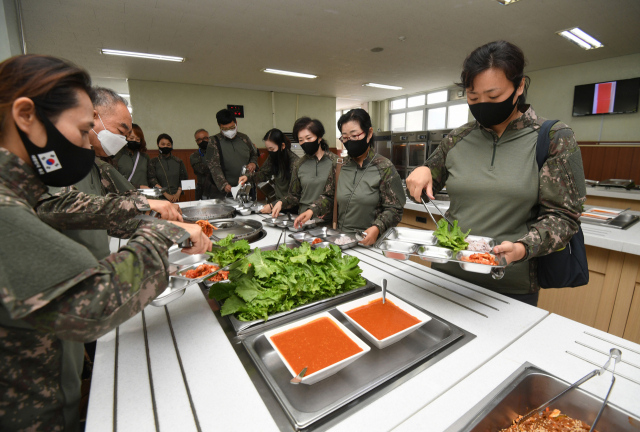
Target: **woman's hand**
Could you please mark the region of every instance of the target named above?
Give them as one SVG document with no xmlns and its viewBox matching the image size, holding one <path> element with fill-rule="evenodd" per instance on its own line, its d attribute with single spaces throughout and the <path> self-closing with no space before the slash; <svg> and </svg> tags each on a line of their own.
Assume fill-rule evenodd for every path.
<svg viewBox="0 0 640 432">
<path fill-rule="evenodd" d="M 282 209 L 282 201 L 278 201 L 273 207 L 272 212 L 271 214 L 273 218 L 277 218 L 279 214 Z"/>
<path fill-rule="evenodd" d="M 378 237 L 380 232 L 377 226 L 373 226 L 363 232 L 367 234 L 364 238 L 360 243 L 361 244 L 365 246 L 369 246 L 373 245 L 376 241 Z"/>
<path fill-rule="evenodd" d="M 307 210 L 296 218 L 294 222 L 294 228 L 298 229 L 299 228 L 306 222 L 312 218 L 313 214 L 312 210 Z"/>
<path fill-rule="evenodd" d="M 159 184 L 156 184 L 155 187 L 160 189 L 163 187 Z"/>
<path fill-rule="evenodd" d="M 166 192 L 163 192 L 163 196 L 170 202 L 173 202 L 173 195 L 170 194 Z"/>
<path fill-rule="evenodd" d="M 238 183 L 239 185 L 243 185 L 248 181 L 248 177 L 246 176 L 241 176 L 240 178 L 239 176 Z"/>
<path fill-rule="evenodd" d="M 524 244 L 519 242 L 514 243 L 506 241 L 497 246 L 493 248 L 493 253 L 498 254 L 503 253 L 508 264 L 514 262 L 519 261 L 524 258 L 526 254 L 526 250 Z"/>
<path fill-rule="evenodd" d="M 170 221 L 176 221 L 183 222 L 183 219 L 180 213 L 176 208 L 176 205 L 172 204 L 169 202 L 161 200 L 148 200 L 149 205 L 151 210 L 156 212 L 160 215 L 162 219 Z"/>
<path fill-rule="evenodd" d="M 145 185 L 141 185 L 140 184 L 139 189 L 149 189 L 149 187 Z"/>
<path fill-rule="evenodd" d="M 273 209 L 271 205 L 272 204 L 267 204 L 261 208 L 260 213 L 266 214 L 271 213 Z"/>
<path fill-rule="evenodd" d="M 180 251 L 187 254 L 202 254 L 212 249 L 212 245 L 211 241 L 204 233 L 199 225 L 180 222 L 170 222 L 175 225 L 181 227 L 189 233 L 192 244 L 191 248 L 184 248 Z"/>
<path fill-rule="evenodd" d="M 406 181 L 407 189 L 409 193 L 417 202 L 421 203 L 421 195 L 423 190 L 426 190 L 427 196 L 433 200 L 432 183 L 433 183 L 431 171 L 428 167 L 418 167 L 410 174 Z"/>
<path fill-rule="evenodd" d="M 255 163 L 249 163 L 246 167 L 246 168 L 249 173 L 253 173 L 256 169 L 257 167 Z"/>
</svg>

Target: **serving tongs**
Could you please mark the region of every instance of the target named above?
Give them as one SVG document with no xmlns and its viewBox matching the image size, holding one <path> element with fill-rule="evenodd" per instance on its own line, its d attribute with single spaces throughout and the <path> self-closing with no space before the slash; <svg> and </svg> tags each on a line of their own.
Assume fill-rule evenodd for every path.
<svg viewBox="0 0 640 432">
<path fill-rule="evenodd" d="M 595 376 L 604 374 L 605 371 L 610 365 L 613 359 L 613 366 L 611 370 L 612 378 L 610 386 L 605 397 L 602 405 L 594 421 L 591 426 L 590 431 L 594 431 L 606 405 L 615 381 L 615 367 L 621 358 L 621 351 L 613 347 L 605 364 L 600 369 L 596 369 L 591 372 L 554 397 L 537 408 L 531 411 L 517 421 L 516 426 L 517 430 L 520 431 L 520 424 L 521 424 L 534 415 L 543 411 L 551 404 L 573 389 L 579 386 Z"/>
<path fill-rule="evenodd" d="M 421 200 L 423 205 L 429 214 L 436 227 L 438 226 L 438 224 L 435 219 L 433 215 L 428 207 L 426 201 L 425 203 L 424 197 L 426 197 L 431 204 L 435 207 L 440 214 L 448 223 L 451 227 L 455 226 L 453 224 L 445 215 L 433 201 L 424 193 L 421 196 Z"/>
</svg>

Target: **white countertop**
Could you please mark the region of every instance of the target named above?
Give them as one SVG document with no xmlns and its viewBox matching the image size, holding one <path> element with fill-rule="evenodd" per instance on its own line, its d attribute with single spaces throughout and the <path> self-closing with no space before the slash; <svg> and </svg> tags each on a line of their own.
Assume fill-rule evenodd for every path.
<svg viewBox="0 0 640 432">
<path fill-rule="evenodd" d="M 393 430 L 399 432 L 423 430 L 426 424 L 430 432 L 444 431 L 459 418 L 472 408 L 506 379 L 524 363 L 528 362 L 568 382 L 573 383 L 591 371 L 601 366 L 607 360 L 607 355 L 599 353 L 593 349 L 608 353 L 610 348 L 619 348 L 622 352 L 622 359 L 637 366 L 621 363 L 616 366 L 616 381 L 609 399 L 611 403 L 632 413 L 640 418 L 640 345 L 628 341 L 565 318 L 552 314 L 514 343 L 435 401 Z M 607 371 L 603 376 L 593 378 L 581 386 L 581 388 L 603 399 L 609 387 L 612 375 Z M 569 352 L 592 361 L 595 365 L 569 354 Z"/>
<path fill-rule="evenodd" d="M 640 255 L 640 221 L 626 230 L 622 230 L 593 224 L 583 223 L 581 224 L 585 239 L 585 244 L 592 246 L 636 255 Z M 424 213 L 425 217 L 429 218 L 428 214 L 423 205 L 408 200 L 404 208 Z M 449 208 L 450 202 L 446 201 L 435 201 L 441 211 L 446 212 Z M 429 208 L 436 218 L 439 214 L 433 205 L 428 204 Z M 625 213 L 640 215 L 640 212 L 632 211 L 626 211 Z M 586 210 L 595 206 L 585 206 Z M 609 208 L 599 206 L 597 208 Z"/>
<path fill-rule="evenodd" d="M 99 339 L 86 430 L 90 432 L 113 429 L 114 417 L 119 430 L 155 430 L 156 417 L 160 430 L 174 430 L 175 425 L 180 425 L 181 430 L 194 430 L 197 423 L 202 431 L 225 430 L 278 430 L 274 422 L 200 290 L 195 287 L 187 289 L 184 296 L 163 308 L 147 307 L 142 314 L 120 326 L 116 345 L 116 331 L 112 332 Z M 410 380 L 355 413 L 331 429 L 337 431 L 370 430 L 391 430 L 433 401 L 510 345 L 548 315 L 546 311 L 526 305 L 440 273 L 410 261 L 402 262 L 385 258 L 373 250 L 361 247 L 345 251 L 360 258 L 364 277 L 376 281 L 386 276 L 390 291 L 474 334 L 476 338 Z M 282 230 L 266 228 L 267 236 L 251 247 L 275 244 Z"/>
</svg>

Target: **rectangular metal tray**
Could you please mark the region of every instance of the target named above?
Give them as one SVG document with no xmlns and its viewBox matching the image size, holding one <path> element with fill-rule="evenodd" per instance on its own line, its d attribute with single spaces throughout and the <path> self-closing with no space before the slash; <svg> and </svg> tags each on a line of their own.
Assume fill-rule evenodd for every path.
<svg viewBox="0 0 640 432">
<path fill-rule="evenodd" d="M 611 219 L 605 220 L 599 220 L 587 217 L 581 216 L 580 221 L 587 224 L 591 224 L 618 229 L 626 230 L 627 229 L 638 221 L 640 218 L 639 216 L 627 213 L 622 213 L 617 216 Z"/>
<path fill-rule="evenodd" d="M 339 247 L 340 249 L 344 250 L 352 248 L 358 245 L 358 241 L 355 239 L 355 235 L 353 234 L 340 233 L 340 234 L 332 236 L 326 237 L 326 241 L 334 245 Z M 337 244 L 336 245 L 335 240 L 340 237 L 348 237 L 354 240 L 352 242 L 342 245 Z"/>
<path fill-rule="evenodd" d="M 337 230 L 332 229 L 328 227 L 324 227 L 320 228 L 317 228 L 309 231 L 308 234 L 313 236 L 316 237 L 324 238 L 340 234 L 341 232 Z"/>
<path fill-rule="evenodd" d="M 384 349 L 374 348 L 361 358 L 332 376 L 312 385 L 290 385 L 291 375 L 284 364 L 278 357 L 262 332 L 245 338 L 242 343 L 284 410 L 295 429 L 303 429 L 376 388 L 415 365 L 427 359 L 465 335 L 462 329 L 413 304 L 411 305 L 432 317 L 431 321 L 403 339 Z M 357 330 L 333 307 L 326 310 L 350 330 L 357 334 Z"/>
<path fill-rule="evenodd" d="M 569 387 L 569 383 L 527 362 L 516 371 L 481 401 L 448 428 L 445 432 L 476 432 L 495 431 L 509 427 L 514 419 L 519 415 L 524 415 Z M 549 409 L 559 409 L 562 413 L 591 425 L 597 414 L 602 404 L 602 399 L 577 387 L 552 405 Z M 640 418 L 610 403 L 609 402 L 595 428 L 602 432 L 610 431 L 621 432 L 637 432 L 640 428 Z M 607 374 L 606 380 L 611 380 Z"/>
</svg>

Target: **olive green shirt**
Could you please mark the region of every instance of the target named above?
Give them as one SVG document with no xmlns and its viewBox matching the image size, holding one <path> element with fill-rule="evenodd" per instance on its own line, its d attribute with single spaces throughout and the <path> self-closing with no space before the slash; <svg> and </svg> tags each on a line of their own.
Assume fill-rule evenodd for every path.
<svg viewBox="0 0 640 432">
<path fill-rule="evenodd" d="M 150 162 L 150 158 L 148 154 L 137 151 L 134 152 L 125 147 L 114 157 L 114 161 L 117 165 L 118 170 L 137 190 L 142 186 L 148 186 L 148 166 Z M 139 153 L 139 157 L 135 172 L 131 176 L 136 159 L 136 158 Z"/>
<path fill-rule="evenodd" d="M 161 154 L 157 157 L 152 159 L 149 165 L 148 174 L 149 187 L 154 187 L 158 184 L 163 187 L 168 187 L 168 194 L 175 194 L 181 186 L 181 181 L 189 179 L 186 168 L 182 160 L 173 155 L 167 155 Z"/>
<path fill-rule="evenodd" d="M 298 205 L 298 213 L 301 214 L 305 211 L 320 197 L 324 190 L 327 180 L 332 172 L 335 172 L 337 156 L 330 151 L 327 150 L 319 161 L 316 156 L 310 156 L 306 154 L 295 163 L 292 175 L 289 193 L 281 200 L 283 203 L 282 209 L 294 208 Z"/>
</svg>

